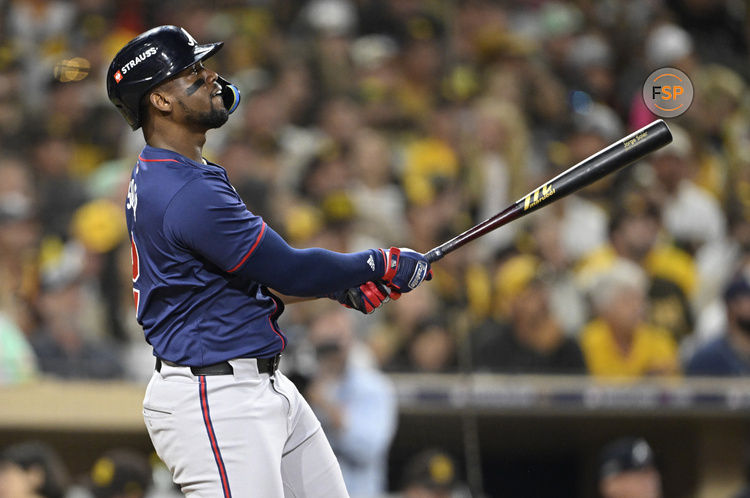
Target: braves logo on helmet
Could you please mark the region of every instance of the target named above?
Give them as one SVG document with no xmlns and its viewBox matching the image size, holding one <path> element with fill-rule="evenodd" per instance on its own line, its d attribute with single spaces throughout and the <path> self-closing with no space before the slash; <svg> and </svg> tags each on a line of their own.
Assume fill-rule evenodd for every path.
<svg viewBox="0 0 750 498">
<path fill-rule="evenodd" d="M 187 44 L 190 46 L 196 46 L 197 44 L 196 40 L 183 28 L 180 28 L 182 32 L 185 36 L 187 40 Z"/>
</svg>

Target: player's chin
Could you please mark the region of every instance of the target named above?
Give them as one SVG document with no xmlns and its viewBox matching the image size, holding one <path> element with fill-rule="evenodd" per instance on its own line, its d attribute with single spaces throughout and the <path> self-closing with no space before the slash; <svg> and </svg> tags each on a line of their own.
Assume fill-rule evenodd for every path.
<svg viewBox="0 0 750 498">
<path fill-rule="evenodd" d="M 222 106 L 220 107 L 214 107 L 212 104 L 211 110 L 208 114 L 204 115 L 204 120 L 203 124 L 209 129 L 218 128 L 225 124 L 228 120 L 229 114 L 226 108 Z"/>
</svg>

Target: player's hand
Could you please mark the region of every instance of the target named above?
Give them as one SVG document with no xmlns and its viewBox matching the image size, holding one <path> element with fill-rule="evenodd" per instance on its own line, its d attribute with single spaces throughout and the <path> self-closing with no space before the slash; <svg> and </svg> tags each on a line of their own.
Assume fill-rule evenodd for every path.
<svg viewBox="0 0 750 498">
<path fill-rule="evenodd" d="M 390 300 L 389 294 L 390 289 L 381 282 L 374 282 L 370 281 L 358 287 L 340 291 L 329 296 L 343 305 L 349 308 L 355 309 L 365 314 L 369 314 Z"/>
<path fill-rule="evenodd" d="M 386 262 L 386 269 L 385 274 L 382 279 L 389 287 L 399 295 L 403 293 L 409 292 L 417 287 L 421 282 L 432 278 L 432 272 L 430 264 L 423 255 L 410 249 L 392 247 L 389 249 L 381 249 L 384 255 Z M 397 300 L 397 296 L 392 293 L 391 297 Z"/>
</svg>

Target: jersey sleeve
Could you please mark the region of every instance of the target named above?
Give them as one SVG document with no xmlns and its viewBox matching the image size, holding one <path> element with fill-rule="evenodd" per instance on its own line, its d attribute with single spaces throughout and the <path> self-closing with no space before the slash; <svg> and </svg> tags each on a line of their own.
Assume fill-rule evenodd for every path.
<svg viewBox="0 0 750 498">
<path fill-rule="evenodd" d="M 297 249 L 290 246 L 271 227 L 266 227 L 264 236 L 257 249 L 237 271 L 237 274 L 259 282 L 286 295 L 308 297 L 323 297 L 340 290 L 356 287 L 368 281 L 381 279 L 385 272 L 385 258 L 381 250 L 374 249 L 353 253 L 340 253 L 320 248 Z"/>
<path fill-rule="evenodd" d="M 253 280 L 287 295 L 309 297 L 322 297 L 340 290 L 358 286 L 368 281 L 382 278 L 385 272 L 385 258 L 382 251 L 374 249 L 355 253 L 339 253 L 319 248 L 301 249 L 292 248 L 258 216 L 250 213 L 229 183 L 218 180 L 201 178 L 188 183 L 174 196 L 165 213 L 164 232 L 176 243 L 197 253 L 227 273 Z"/>
<path fill-rule="evenodd" d="M 250 212 L 229 184 L 219 179 L 201 177 L 188 183 L 174 196 L 165 212 L 164 221 L 164 233 L 176 243 L 196 252 L 224 271 L 233 272 L 244 264 L 263 239 L 266 226 L 262 218 Z"/>
</svg>

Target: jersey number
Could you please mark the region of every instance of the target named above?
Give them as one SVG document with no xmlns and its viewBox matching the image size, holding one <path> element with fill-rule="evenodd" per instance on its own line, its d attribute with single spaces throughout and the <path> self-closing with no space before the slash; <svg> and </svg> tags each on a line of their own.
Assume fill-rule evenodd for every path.
<svg viewBox="0 0 750 498">
<path fill-rule="evenodd" d="M 140 292 L 135 286 L 135 284 L 138 279 L 140 275 L 140 268 L 138 251 L 135 242 L 134 236 L 131 231 L 131 253 L 132 271 L 133 293 L 134 300 L 136 313 L 136 317 L 138 315 L 138 311 Z"/>
</svg>

